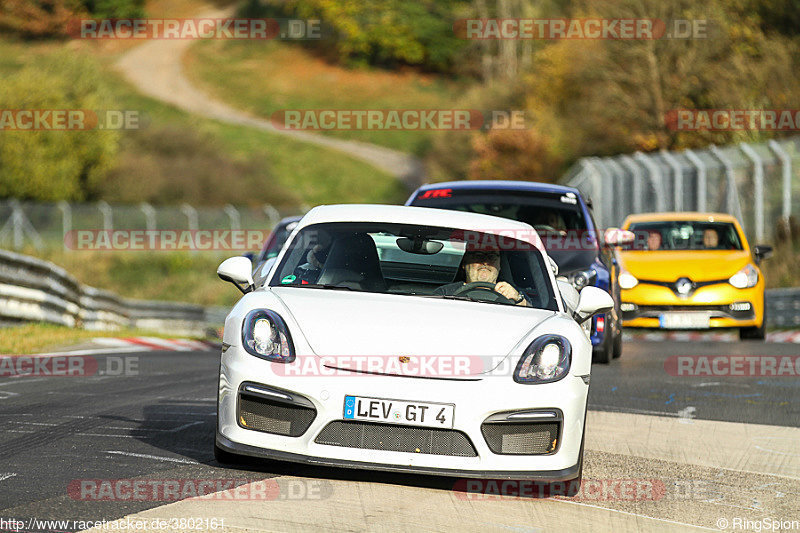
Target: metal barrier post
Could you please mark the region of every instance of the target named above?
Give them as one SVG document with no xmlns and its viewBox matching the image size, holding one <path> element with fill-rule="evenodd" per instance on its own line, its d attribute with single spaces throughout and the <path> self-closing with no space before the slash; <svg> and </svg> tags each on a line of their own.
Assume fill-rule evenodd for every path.
<svg viewBox="0 0 800 533">
<path fill-rule="evenodd" d="M 791 158 L 776 140 L 769 140 L 769 146 L 781 161 L 782 165 L 782 218 L 786 226 L 787 232 L 791 232 L 789 221 L 791 214 Z"/>
<path fill-rule="evenodd" d="M 156 230 L 156 213 L 154 208 L 150 204 L 143 202 L 139 206 L 145 217 L 147 231 L 151 232 Z"/>
<path fill-rule="evenodd" d="M 764 173 L 763 162 L 760 156 L 746 143 L 741 143 L 740 147 L 743 153 L 753 162 L 754 168 L 754 174 L 755 218 L 755 234 L 757 242 L 764 240 Z"/>
<path fill-rule="evenodd" d="M 633 213 L 640 213 L 643 211 L 642 204 L 642 182 L 643 178 L 640 166 L 635 161 L 635 160 L 628 155 L 624 155 L 620 157 L 621 162 L 631 171 L 633 179 Z"/>
<path fill-rule="evenodd" d="M 727 212 L 734 214 L 739 221 L 744 224 L 741 207 L 738 197 L 738 193 L 733 172 L 733 168 L 730 162 L 724 155 L 718 147 L 711 145 L 709 149 L 712 154 L 720 161 L 725 171 L 728 186 L 726 204 Z"/>
<path fill-rule="evenodd" d="M 102 200 L 97 203 L 98 210 L 102 213 L 103 219 L 103 224 L 105 232 L 109 232 L 113 230 L 113 212 L 109 204 Z"/>
<path fill-rule="evenodd" d="M 229 218 L 232 232 L 240 229 L 240 216 L 234 205 L 228 204 L 224 207 L 224 211 Z"/>
<path fill-rule="evenodd" d="M 64 243 L 64 250 L 70 250 L 71 248 L 66 245 L 67 234 L 71 231 L 72 227 L 72 212 L 70 204 L 66 200 L 62 200 L 57 203 L 57 208 L 61 211 L 62 215 L 62 236 Z"/>
<path fill-rule="evenodd" d="M 667 163 L 671 168 L 673 175 L 673 209 L 676 211 L 683 211 L 683 175 L 681 167 L 674 155 L 669 152 L 665 149 L 662 149 L 661 154 Z"/>
<path fill-rule="evenodd" d="M 703 212 L 707 210 L 707 167 L 699 157 L 691 149 L 686 149 L 684 153 L 689 161 L 697 168 L 697 199 L 698 205 L 697 210 Z"/>
<path fill-rule="evenodd" d="M 665 192 L 663 186 L 662 176 L 659 168 L 651 159 L 641 152 L 636 152 L 633 157 L 642 163 L 648 169 L 648 176 L 656 191 L 656 209 L 661 212 L 666 211 L 665 196 Z"/>
</svg>

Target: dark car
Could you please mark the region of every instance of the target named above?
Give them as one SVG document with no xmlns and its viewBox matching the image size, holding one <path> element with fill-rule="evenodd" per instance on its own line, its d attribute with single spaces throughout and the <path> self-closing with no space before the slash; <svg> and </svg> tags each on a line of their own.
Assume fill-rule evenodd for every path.
<svg viewBox="0 0 800 533">
<path fill-rule="evenodd" d="M 243 255 L 252 261 L 254 277 L 259 280 L 263 280 L 269 271 L 274 261 L 270 261 L 267 265 L 268 260 L 276 258 L 285 243 L 298 223 L 302 218 L 302 216 L 290 216 L 282 219 L 277 223 L 266 239 L 260 252 L 257 254 L 250 252 Z"/>
<path fill-rule="evenodd" d="M 416 190 L 407 201 L 406 205 L 467 211 L 503 217 L 525 222 L 533 226 L 540 235 L 549 255 L 559 267 L 559 275 L 568 279 L 578 291 L 588 284 L 603 289 L 611 294 L 615 303 L 614 309 L 608 313 L 599 315 L 592 319 L 591 339 L 593 344 L 593 361 L 606 364 L 622 354 L 622 341 L 618 268 L 614 249 L 606 244 L 593 218 L 591 210 L 577 189 L 558 185 L 519 181 L 460 181 L 425 185 Z"/>
</svg>

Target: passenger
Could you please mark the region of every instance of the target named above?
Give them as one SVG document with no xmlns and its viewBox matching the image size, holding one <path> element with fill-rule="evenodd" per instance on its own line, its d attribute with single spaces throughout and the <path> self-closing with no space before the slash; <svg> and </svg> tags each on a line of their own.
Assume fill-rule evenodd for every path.
<svg viewBox="0 0 800 533">
<path fill-rule="evenodd" d="M 719 248 L 719 235 L 716 229 L 712 228 L 706 228 L 703 233 L 703 245 L 705 249 L 715 249 Z"/>
<path fill-rule="evenodd" d="M 660 232 L 656 231 L 651 231 L 648 236 L 647 245 L 648 250 L 652 251 L 661 249 L 662 237 Z"/>
</svg>

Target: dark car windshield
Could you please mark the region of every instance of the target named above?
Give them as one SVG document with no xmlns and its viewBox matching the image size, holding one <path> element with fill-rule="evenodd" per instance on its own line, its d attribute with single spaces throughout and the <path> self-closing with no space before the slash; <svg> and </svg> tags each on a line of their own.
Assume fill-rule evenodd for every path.
<svg viewBox="0 0 800 533">
<path fill-rule="evenodd" d="M 444 286 L 465 281 L 465 274 L 461 264 L 465 253 L 493 249 L 500 257 L 498 281 L 506 281 L 524 295 L 532 307 L 554 310 L 558 308 L 543 255 L 530 244 L 510 237 L 498 237 L 492 234 L 455 229 L 392 223 L 326 223 L 313 225 L 302 229 L 289 244 L 287 251 L 270 281 L 270 286 L 317 289 L 346 290 L 439 298 L 462 298 L 434 291 Z M 482 303 L 511 303 L 495 301 L 478 292 L 475 301 Z M 462 299 L 473 300 L 468 294 Z"/>
<path fill-rule="evenodd" d="M 259 255 L 258 262 L 262 262 L 277 256 L 291 233 L 297 225 L 299 218 L 285 221 L 281 221 L 273 230 L 266 240 L 263 248 Z"/>
<path fill-rule="evenodd" d="M 628 247 L 632 250 L 742 250 L 742 243 L 734 224 L 725 222 L 691 221 L 654 221 L 635 223 L 631 224 L 629 229 L 638 236 L 634 242 L 638 244 Z"/>
<path fill-rule="evenodd" d="M 528 223 L 537 230 L 548 253 L 559 266 L 560 271 L 567 272 L 581 268 L 585 268 L 593 262 L 598 254 L 597 239 L 586 218 L 575 193 L 557 193 L 514 191 L 474 190 L 466 191 L 452 190 L 449 197 L 432 194 L 426 195 L 426 191 L 416 197 L 412 202 L 413 206 L 439 208 L 480 213 L 492 215 Z"/>
</svg>

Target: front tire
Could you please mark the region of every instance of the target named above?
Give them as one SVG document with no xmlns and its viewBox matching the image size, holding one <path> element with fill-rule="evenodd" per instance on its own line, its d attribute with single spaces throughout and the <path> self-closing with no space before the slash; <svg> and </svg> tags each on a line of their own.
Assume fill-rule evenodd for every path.
<svg viewBox="0 0 800 533">
<path fill-rule="evenodd" d="M 764 341 L 766 337 L 766 326 L 767 322 L 766 305 L 762 315 L 762 321 L 761 326 L 755 327 L 740 328 L 739 332 L 740 340 L 751 340 Z"/>
<path fill-rule="evenodd" d="M 592 357 L 592 363 L 605 364 L 609 364 L 611 361 L 613 349 L 612 329 L 607 328 L 604 333 L 603 341 L 598 347 L 593 348 Z"/>
<path fill-rule="evenodd" d="M 618 359 L 622 354 L 623 343 L 622 332 L 618 331 L 614 338 L 613 345 L 613 355 L 612 353 L 614 359 Z"/>
</svg>

